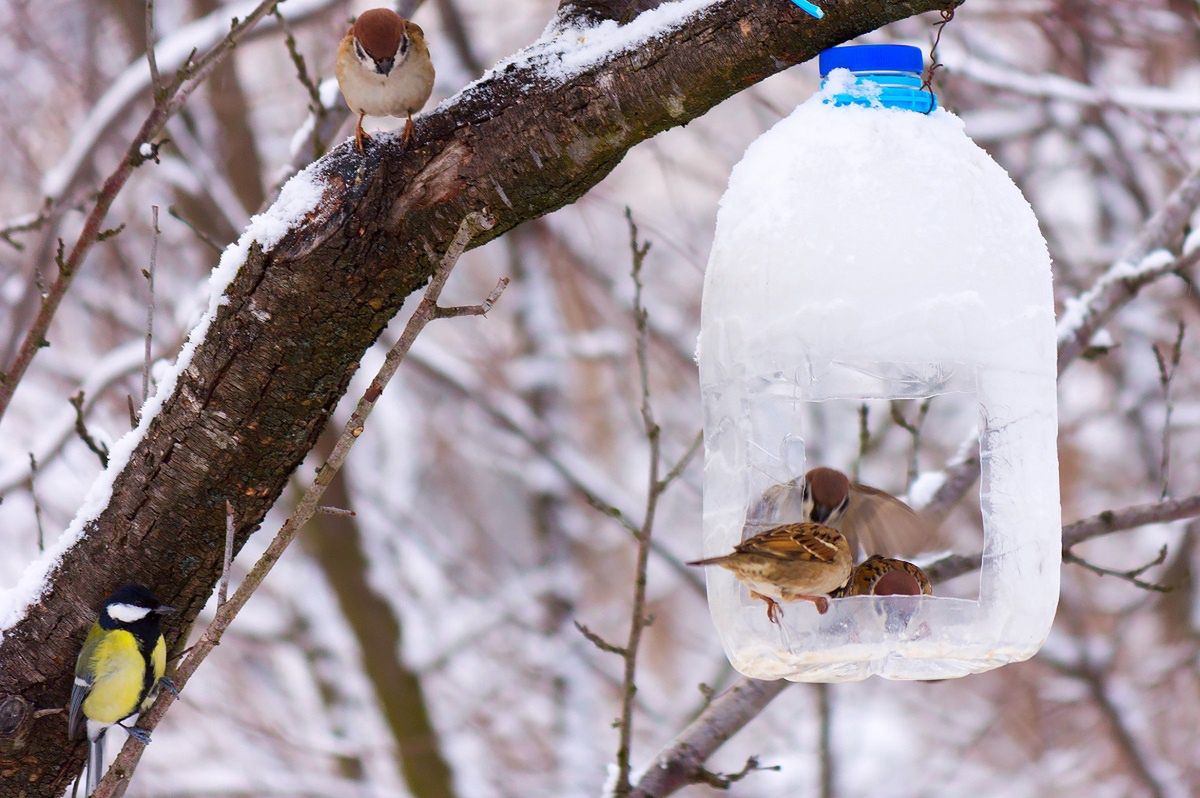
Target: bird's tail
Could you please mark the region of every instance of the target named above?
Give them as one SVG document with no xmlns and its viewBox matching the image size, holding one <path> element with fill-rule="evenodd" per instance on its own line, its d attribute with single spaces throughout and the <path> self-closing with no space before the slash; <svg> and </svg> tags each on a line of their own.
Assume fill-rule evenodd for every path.
<svg viewBox="0 0 1200 798">
<path fill-rule="evenodd" d="M 97 787 L 104 771 L 104 746 L 105 732 L 103 729 L 95 739 L 89 739 L 89 757 L 87 766 L 86 795 L 91 796 Z"/>
<path fill-rule="evenodd" d="M 720 565 L 725 563 L 728 559 L 728 555 L 724 555 L 716 557 L 687 562 L 686 565 L 693 566 L 697 566 Z"/>
</svg>

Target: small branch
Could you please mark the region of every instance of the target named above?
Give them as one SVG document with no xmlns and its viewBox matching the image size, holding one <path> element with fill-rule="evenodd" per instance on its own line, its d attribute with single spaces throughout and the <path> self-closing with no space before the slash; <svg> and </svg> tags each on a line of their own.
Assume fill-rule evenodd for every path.
<svg viewBox="0 0 1200 798">
<path fill-rule="evenodd" d="M 75 412 L 74 428 L 77 435 L 93 453 L 97 454 L 103 469 L 108 467 L 109 451 L 107 446 L 96 441 L 89 432 L 86 426 L 84 418 L 84 411 L 85 395 L 82 389 L 68 400 Z"/>
<path fill-rule="evenodd" d="M 869 425 L 869 405 L 863 401 L 858 410 L 858 451 L 852 467 L 852 481 L 860 481 L 862 463 L 869 450 L 871 441 Z"/>
<path fill-rule="evenodd" d="M 1168 549 L 1166 545 L 1162 545 L 1158 554 L 1153 560 L 1137 568 L 1126 571 L 1119 571 L 1098 566 L 1068 550 L 1063 552 L 1063 561 L 1073 563 L 1086 568 L 1102 576 L 1114 576 L 1130 582 L 1136 586 L 1146 590 L 1165 593 L 1171 591 L 1173 587 L 1157 583 L 1148 582 L 1139 578 L 1144 572 L 1153 567 L 1161 564 L 1165 561 Z"/>
<path fill-rule="evenodd" d="M 42 207 L 35 213 L 23 215 L 11 221 L 6 225 L 0 228 L 0 240 L 4 241 L 19 252 L 24 251 L 24 245 L 13 237 L 15 234 L 34 231 L 40 229 L 50 220 L 57 210 L 54 200 L 48 197 L 43 202 Z"/>
<path fill-rule="evenodd" d="M 650 400 L 648 356 L 647 347 L 648 338 L 647 311 L 642 302 L 643 285 L 640 273 L 651 246 L 649 242 L 639 244 L 638 231 L 630 209 L 626 206 L 625 213 L 629 229 L 629 243 L 632 259 L 631 277 L 634 283 L 634 315 L 636 322 L 636 355 L 641 391 L 640 409 L 644 433 L 649 444 L 649 469 L 646 508 L 641 528 L 635 534 L 637 545 L 634 593 L 628 639 L 623 651 L 624 669 L 617 763 L 618 773 L 613 795 L 628 796 L 633 788 L 630 780 L 634 698 L 637 690 L 636 681 L 637 656 L 643 632 L 650 620 L 645 613 L 645 602 L 650 543 L 658 500 L 672 476 L 660 481 L 659 474 L 661 455 L 661 429 L 656 422 Z M 691 455 L 686 453 L 681 465 L 685 466 Z M 699 446 L 694 443 L 691 453 Z"/>
<path fill-rule="evenodd" d="M 218 591 L 217 608 L 219 609 L 225 605 L 228 597 L 228 589 L 233 557 L 233 546 L 236 534 L 236 521 L 234 509 L 230 501 L 226 499 L 226 532 L 222 574 L 220 579 Z"/>
<path fill-rule="evenodd" d="M 356 517 L 356 513 L 354 510 L 339 508 L 328 506 L 321 506 L 316 509 L 316 513 L 318 514 L 342 517 Z"/>
<path fill-rule="evenodd" d="M 585 625 L 575 620 L 573 623 L 576 629 L 590 642 L 595 646 L 602 651 L 624 657 L 626 656 L 627 652 L 625 648 L 618 646 L 607 641 Z"/>
<path fill-rule="evenodd" d="M 694 778 L 694 783 L 702 783 L 717 789 L 726 790 L 735 783 L 743 779 L 752 772 L 761 771 L 780 771 L 782 766 L 759 766 L 758 756 L 750 756 L 742 769 L 736 772 L 728 774 L 714 773 L 702 768 L 697 772 Z"/>
<path fill-rule="evenodd" d="M 699 430 L 694 437 L 686 450 L 676 463 L 657 484 L 656 488 L 660 493 L 664 492 L 669 485 L 682 474 L 698 452 L 703 443 L 703 430 Z"/>
<path fill-rule="evenodd" d="M 462 306 L 436 307 L 434 318 L 441 319 L 465 316 L 485 316 L 494 306 L 510 282 L 509 278 L 501 277 L 496 286 L 482 302 L 476 305 Z"/>
<path fill-rule="evenodd" d="M 176 207 L 172 205 L 168 207 L 168 214 L 188 227 L 197 237 L 202 242 L 218 254 L 222 252 L 223 248 L 215 241 L 200 229 L 192 222 L 180 214 Z"/>
<path fill-rule="evenodd" d="M 759 681 L 743 677 L 718 697 L 664 749 L 655 756 L 654 760 L 645 770 L 631 794 L 631 798 L 663 798 L 688 784 L 703 781 L 704 763 L 718 748 L 765 708 L 767 704 L 791 684 L 785 680 Z"/>
<path fill-rule="evenodd" d="M 366 422 L 385 386 L 393 376 L 418 335 L 436 316 L 438 299 L 453 267 L 471 239 L 477 234 L 494 226 L 494 220 L 474 212 L 464 220 L 439 262 L 422 299 L 397 342 L 387 354 L 383 364 L 361 398 L 338 438 L 330 455 L 317 471 L 316 476 L 295 509 L 230 598 L 219 605 L 215 616 L 187 657 L 180 662 L 174 677 L 177 688 L 182 690 L 201 663 L 219 643 L 223 634 L 282 555 L 303 525 L 316 513 L 321 497 L 343 464 L 349 452 L 362 433 Z M 146 745 L 131 736 L 91 798 L 121 798 Z M 154 729 L 177 698 L 168 691 L 162 691 L 152 707 L 140 716 L 138 727 L 150 732 Z"/>
<path fill-rule="evenodd" d="M 904 415 L 901 400 L 893 400 L 890 404 L 890 414 L 894 423 L 906 431 L 911 436 L 911 447 L 906 479 L 906 491 L 911 488 L 919 473 L 919 457 L 922 427 L 929 410 L 932 398 L 927 398 L 918 405 L 916 420 L 911 422 Z"/>
<path fill-rule="evenodd" d="M 152 228 L 153 232 L 151 250 L 148 269 L 141 272 L 147 281 L 148 289 L 148 296 L 142 380 L 142 402 L 144 406 L 149 396 L 150 373 L 152 361 L 153 328 L 155 307 L 154 279 L 156 268 L 157 251 L 160 233 L 158 220 L 159 210 L 158 205 L 152 205 Z M 152 0 L 146 6 L 152 9 Z"/>
<path fill-rule="evenodd" d="M 1173 412 L 1173 401 L 1171 395 L 1171 387 L 1173 379 L 1177 372 L 1182 353 L 1182 345 L 1186 328 L 1184 322 L 1180 321 L 1177 328 L 1177 333 L 1169 356 L 1163 353 L 1157 345 L 1152 346 L 1158 369 L 1160 385 L 1162 387 L 1164 406 L 1164 420 L 1161 443 L 1160 477 L 1161 483 L 1160 498 L 1165 499 L 1169 494 L 1169 483 L 1171 440 L 1171 420 Z"/>
<path fill-rule="evenodd" d="M 34 483 L 38 470 L 38 464 L 34 454 L 31 450 L 28 454 L 30 466 L 30 473 L 28 481 L 28 488 L 33 505 L 37 532 L 37 545 L 39 553 L 44 551 L 44 529 L 42 519 L 42 510 L 35 490 Z"/>
<path fill-rule="evenodd" d="M 154 17 L 154 0 L 145 0 L 145 29 L 146 55 L 151 79 L 152 95 L 157 103 L 163 95 L 163 88 L 156 57 L 156 48 L 157 38 L 155 34 Z"/>
<path fill-rule="evenodd" d="M 820 683 L 815 685 L 817 695 L 818 713 L 818 765 L 820 792 L 820 798 L 835 798 L 835 767 L 832 743 L 832 722 L 833 714 L 831 690 L 833 685 Z"/>
<path fill-rule="evenodd" d="M 312 157 L 317 159 L 325 152 L 325 146 L 320 136 L 321 124 L 329 112 L 322 102 L 317 83 L 309 73 L 306 62 L 300 51 L 290 26 L 277 7 L 272 12 L 278 21 L 285 34 L 285 43 L 296 72 L 296 76 L 308 95 L 308 107 L 315 120 L 311 127 Z"/>
</svg>

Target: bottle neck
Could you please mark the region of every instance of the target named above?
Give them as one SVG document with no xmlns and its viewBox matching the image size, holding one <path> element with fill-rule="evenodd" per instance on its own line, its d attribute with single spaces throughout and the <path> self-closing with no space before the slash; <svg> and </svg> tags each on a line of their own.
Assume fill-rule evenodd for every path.
<svg viewBox="0 0 1200 798">
<path fill-rule="evenodd" d="M 871 107 L 898 108 L 927 114 L 939 107 L 936 95 L 931 89 L 925 88 L 921 75 L 914 72 L 852 72 L 853 82 L 825 98 L 824 102 L 835 106 L 856 105 Z M 830 78 L 826 77 L 820 82 L 824 90 Z"/>
</svg>

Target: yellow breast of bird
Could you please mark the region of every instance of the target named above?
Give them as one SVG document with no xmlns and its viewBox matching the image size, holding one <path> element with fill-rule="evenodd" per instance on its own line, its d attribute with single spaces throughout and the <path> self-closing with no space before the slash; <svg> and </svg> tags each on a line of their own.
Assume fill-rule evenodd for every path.
<svg viewBox="0 0 1200 798">
<path fill-rule="evenodd" d="M 153 686 L 165 675 L 166 661 L 166 648 L 164 638 L 160 635 L 151 654 L 151 665 L 153 674 L 152 685 L 141 705 L 143 711 L 150 707 L 157 695 L 157 691 Z"/>
<path fill-rule="evenodd" d="M 134 635 L 124 630 L 114 630 L 107 633 L 97 646 L 92 659 L 91 666 L 94 677 L 92 686 L 82 705 L 84 717 L 103 723 L 114 723 L 125 718 L 137 710 L 144 686 L 145 662 Z M 165 646 L 162 660 L 165 667 Z"/>
</svg>

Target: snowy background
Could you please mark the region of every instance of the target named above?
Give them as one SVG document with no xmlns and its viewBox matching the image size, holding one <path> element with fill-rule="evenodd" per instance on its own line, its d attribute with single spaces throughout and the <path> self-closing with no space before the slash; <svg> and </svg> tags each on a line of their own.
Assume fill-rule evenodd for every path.
<svg viewBox="0 0 1200 798">
<path fill-rule="evenodd" d="M 571 625 L 577 619 L 611 640 L 625 637 L 635 554 L 627 531 L 586 503 L 584 490 L 640 519 L 648 452 L 639 417 L 626 204 L 653 247 L 645 265 L 652 395 L 668 463 L 684 452 L 702 423 L 693 353 L 717 199 L 747 145 L 816 89 L 815 62 L 766 80 L 690 124 L 642 144 L 581 201 L 465 257 L 449 283 L 445 303 L 476 303 L 505 274 L 514 282 L 489 317 L 433 324 L 386 393 L 328 502 L 358 511 L 355 520 L 318 516 L 259 592 L 155 735 L 129 796 L 434 796 L 403 781 L 401 753 L 424 769 L 439 750 L 451 767 L 456 796 L 596 796 L 615 753 L 621 661 L 590 646 Z M 1081 546 L 1078 554 L 1120 571 L 1146 563 L 1166 544 L 1167 560 L 1144 576 L 1176 587 L 1162 595 L 1067 564 L 1056 626 L 1046 650 L 1032 661 L 961 681 L 908 684 L 875 680 L 829 688 L 830 714 L 821 716 L 816 687 L 791 686 L 709 763 L 713 769 L 738 770 L 750 754 L 781 770 L 750 775 L 729 794 L 765 797 L 818 794 L 821 728 L 828 726 L 835 795 L 964 796 L 1181 796 L 1200 792 L 1195 746 L 1200 705 L 1200 622 L 1193 575 L 1200 562 L 1196 528 L 1180 523 L 1113 535 Z M 208 303 L 208 272 L 289 173 L 312 158 L 307 94 L 277 28 L 245 44 L 170 124 L 161 164 L 141 167 L 109 218 L 127 229 L 94 249 L 0 428 L 0 588 L 16 585 L 26 565 L 66 529 L 100 467 L 75 433 L 69 398 L 84 390 L 88 430 L 109 445 L 130 428 L 127 395 L 139 399 L 152 205 L 160 206 L 154 374 L 161 376 Z M 1053 257 L 1059 311 L 1096 282 L 1196 161 L 1200 136 L 1200 24 L 1189 0 L 971 0 L 947 28 L 941 44 L 940 99 L 1018 183 L 1038 214 Z M 120 156 L 146 109 L 142 4 L 11 0 L 0 11 L 10 45 L 0 52 L 3 87 L 0 228 L 58 194 L 80 205 Z M 1170 275 L 1149 286 L 1105 331 L 1092 358 L 1073 364 L 1060 382 L 1063 521 L 1157 499 L 1163 490 L 1165 396 L 1152 346 L 1169 350 L 1181 321 L 1188 326 L 1172 396 L 1168 492 L 1188 496 L 1200 486 L 1197 318 L 1200 300 L 1191 281 Z M 704 704 L 700 683 L 720 690 L 735 679 L 719 649 L 699 585 L 674 565 L 700 554 L 699 462 L 664 495 L 649 574 L 650 626 L 642 650 L 634 744 L 635 769 L 680 731 Z M 556 5 L 548 0 L 429 0 L 413 16 L 426 30 L 438 75 L 431 106 L 541 34 Z M 13 235 L 23 251 L 0 241 L 0 363 L 27 322 L 58 234 L 70 241 L 83 216 L 72 210 L 52 237 L 44 229 Z M 371 3 L 289 0 L 283 7 L 311 75 L 326 80 L 349 17 Z M 215 0 L 159 0 L 157 27 L 179 57 L 235 13 Z M 883 413 L 873 415 L 878 456 L 901 463 L 878 487 L 903 492 L 911 436 Z M 935 472 L 952 457 L 963 431 L 931 411 L 922 436 L 920 471 Z M 932 16 L 874 33 L 865 40 L 929 44 Z M 383 357 L 382 347 L 369 353 L 339 421 Z M 258 535 L 237 560 L 243 569 L 266 542 Z M 274 529 L 299 490 L 287 493 L 266 529 Z M 954 518 L 966 530 L 977 512 L 966 501 Z"/>
</svg>

